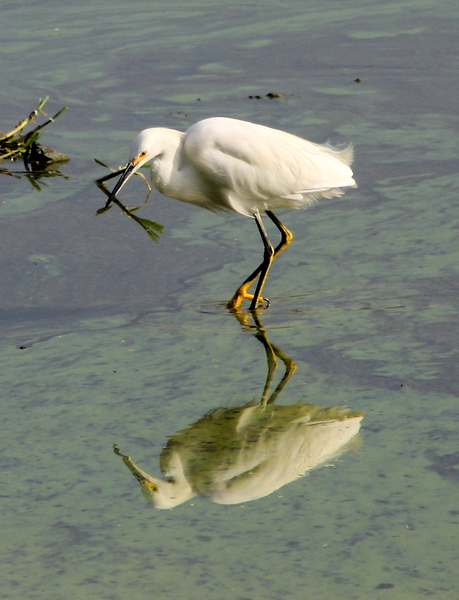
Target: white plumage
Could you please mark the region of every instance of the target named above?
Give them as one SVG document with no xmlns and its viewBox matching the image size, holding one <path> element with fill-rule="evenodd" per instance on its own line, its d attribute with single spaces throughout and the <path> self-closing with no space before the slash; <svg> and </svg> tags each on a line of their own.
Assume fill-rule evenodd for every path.
<svg viewBox="0 0 459 600">
<path fill-rule="evenodd" d="M 249 404 L 244 407 L 214 410 L 194 424 L 172 436 L 160 456 L 160 470 L 167 480 L 150 475 L 135 464 L 130 457 L 122 454 L 115 447 L 115 452 L 122 457 L 124 462 L 140 483 L 143 496 L 157 508 L 173 508 L 198 494 L 218 504 L 234 504 L 254 500 L 268 495 L 345 451 L 359 430 L 363 413 L 353 413 L 345 407 L 323 408 L 317 405 L 297 403 L 293 405 Z"/>
<path fill-rule="evenodd" d="M 144 164 L 151 161 L 151 177 L 153 185 L 165 195 L 215 211 L 232 211 L 255 218 L 265 249 L 264 261 L 242 285 L 228 304 L 229 308 L 237 309 L 244 298 L 252 298 L 251 310 L 262 300 L 261 293 L 272 260 L 291 243 L 293 236 L 270 211 L 285 208 L 303 208 L 321 197 L 331 198 L 343 194 L 342 188 L 356 186 L 350 166 L 353 156 L 352 146 L 341 148 L 317 144 L 285 132 L 249 122 L 223 117 L 214 117 L 197 122 L 184 133 L 167 128 L 152 128 L 143 130 L 133 141 L 127 166 L 107 201 L 106 208 L 129 178 Z M 270 243 L 259 214 L 266 213 L 282 234 L 281 242 L 275 250 Z M 260 278 L 255 295 L 248 294 L 247 289 L 259 274 Z"/>
</svg>

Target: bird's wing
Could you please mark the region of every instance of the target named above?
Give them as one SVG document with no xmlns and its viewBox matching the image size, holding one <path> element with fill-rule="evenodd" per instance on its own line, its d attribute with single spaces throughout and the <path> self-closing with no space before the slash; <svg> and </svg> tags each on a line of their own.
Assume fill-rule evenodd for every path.
<svg viewBox="0 0 459 600">
<path fill-rule="evenodd" d="M 337 188 L 355 185 L 349 165 L 352 159 L 352 149 L 340 150 L 327 145 L 319 145 L 287 133 L 251 123 L 227 118 L 212 118 L 196 123 L 186 132 L 183 144 L 183 153 L 186 158 L 207 182 L 216 187 L 224 187 L 231 196 L 247 200 L 251 199 L 261 201 L 271 200 L 269 208 L 274 208 L 272 199 L 290 199 L 294 204 L 296 200 L 303 205 L 318 195 L 325 195 L 332 190 L 339 192 Z M 289 203 L 279 203 L 287 207 Z"/>
</svg>

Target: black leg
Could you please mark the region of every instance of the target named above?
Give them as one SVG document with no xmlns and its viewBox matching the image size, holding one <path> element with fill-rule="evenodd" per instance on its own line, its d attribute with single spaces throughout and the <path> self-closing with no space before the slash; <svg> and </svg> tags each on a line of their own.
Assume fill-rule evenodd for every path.
<svg viewBox="0 0 459 600">
<path fill-rule="evenodd" d="M 253 299 L 249 310 L 255 310 L 257 303 L 263 300 L 260 296 L 272 261 L 285 249 L 289 246 L 293 239 L 293 235 L 280 221 L 271 211 L 266 211 L 267 215 L 281 233 L 281 240 L 274 250 L 267 267 L 267 254 L 271 254 L 271 250 L 267 250 L 267 243 L 272 250 L 272 246 L 269 240 L 265 229 L 258 211 L 253 215 L 263 241 L 265 250 L 264 255 L 264 260 L 239 287 L 231 300 L 227 303 L 227 308 L 231 310 L 237 310 L 244 299 Z M 247 292 L 253 282 L 261 273 L 262 275 L 258 283 L 256 292 L 253 296 Z"/>
<path fill-rule="evenodd" d="M 260 274 L 255 293 L 249 308 L 252 311 L 256 309 L 271 265 L 274 257 L 275 251 L 269 239 L 260 215 L 258 211 L 253 213 L 264 247 L 264 254 L 263 261 L 260 266 Z"/>
</svg>

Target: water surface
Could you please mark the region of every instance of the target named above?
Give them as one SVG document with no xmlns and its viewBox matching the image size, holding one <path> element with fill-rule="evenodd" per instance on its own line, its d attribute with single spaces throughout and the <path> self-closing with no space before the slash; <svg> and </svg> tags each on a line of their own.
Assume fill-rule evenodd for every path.
<svg viewBox="0 0 459 600">
<path fill-rule="evenodd" d="M 458 483 L 457 416 L 458 262 L 457 239 L 457 9 L 452 1 L 254 3 L 177 2 L 111 2 L 7 2 L 2 9 L 1 47 L 4 54 L 1 130 L 7 130 L 35 107 L 38 98 L 50 94 L 49 114 L 65 105 L 70 109 L 45 131 L 43 141 L 72 157 L 59 178 L 40 180 L 40 193 L 26 179 L 0 178 L 0 298 L 3 491 L 2 598 L 169 598 L 231 600 L 317 597 L 322 599 L 457 598 Z M 142 127 L 158 125 L 184 129 L 198 119 L 225 114 L 284 129 L 316 141 L 353 141 L 356 150 L 355 173 L 360 188 L 306 211 L 279 214 L 296 236 L 293 245 L 275 263 L 265 290 L 273 305 L 260 316 L 269 340 L 296 362 L 298 369 L 278 398 L 278 404 L 310 403 L 364 411 L 360 445 L 330 464 L 260 500 L 225 507 L 197 497 L 170 511 L 156 511 L 143 500 L 136 482 L 111 448 L 115 443 L 148 471 L 159 475 L 159 456 L 169 437 L 215 408 L 240 406 L 261 396 L 266 376 L 266 356 L 253 328 L 242 325 L 223 306 L 260 258 L 261 246 L 253 222 L 236 215 L 223 217 L 155 195 L 141 215 L 165 225 L 158 244 L 117 209 L 95 216 L 105 198 L 92 182 L 105 173 L 94 157 L 116 167 L 126 161 L 130 141 Z M 127 204 L 143 202 L 145 189 L 139 179 L 122 191 Z M 265 97 L 270 91 L 284 95 L 274 101 Z"/>
</svg>

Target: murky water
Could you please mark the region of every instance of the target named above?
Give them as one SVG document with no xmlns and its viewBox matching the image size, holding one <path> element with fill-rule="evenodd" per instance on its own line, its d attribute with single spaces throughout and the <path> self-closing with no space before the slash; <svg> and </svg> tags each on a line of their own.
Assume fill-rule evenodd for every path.
<svg viewBox="0 0 459 600">
<path fill-rule="evenodd" d="M 2 599 L 167 598 L 231 600 L 424 598 L 458 599 L 458 406 L 457 93 L 458 68 L 456 3 L 451 1 L 230 3 L 202 2 L 98 2 L 54 2 L 6 3 L 2 8 L 1 48 L 4 53 L 1 128 L 4 132 L 34 108 L 39 97 L 50 94 L 49 115 L 65 105 L 70 109 L 44 132 L 43 142 L 71 156 L 60 177 L 40 180 L 40 193 L 26 180 L 0 175 L 0 297 L 2 432 Z M 144 126 L 161 125 L 183 129 L 202 117 L 221 114 L 256 121 L 316 140 L 352 141 L 356 149 L 355 172 L 359 188 L 305 211 L 279 214 L 296 239 L 274 265 L 266 289 L 273 306 L 260 314 L 261 323 L 237 321 L 223 306 L 258 261 L 262 250 L 253 222 L 236 215 L 220 216 L 155 195 L 139 215 L 165 225 L 157 244 L 135 223 L 116 208 L 96 216 L 105 199 L 92 181 L 106 173 L 93 159 L 115 166 L 126 161 L 131 138 Z M 239 431 L 246 426 L 244 407 L 262 396 L 267 375 L 266 349 L 271 343 L 281 354 L 271 393 L 284 373 L 283 357 L 295 361 L 297 369 L 275 400 L 285 408 L 303 403 L 366 413 L 349 452 L 321 463 L 323 467 L 257 500 L 225 506 L 197 496 L 171 510 L 159 511 L 147 504 L 131 474 L 113 450 L 114 444 L 148 474 L 160 476 L 160 455 L 169 438 L 190 425 L 237 413 Z M 139 179 L 122 191 L 123 199 L 132 204 L 144 201 L 145 187 Z M 263 435 L 250 430 L 251 442 L 276 438 L 263 428 Z"/>
</svg>

